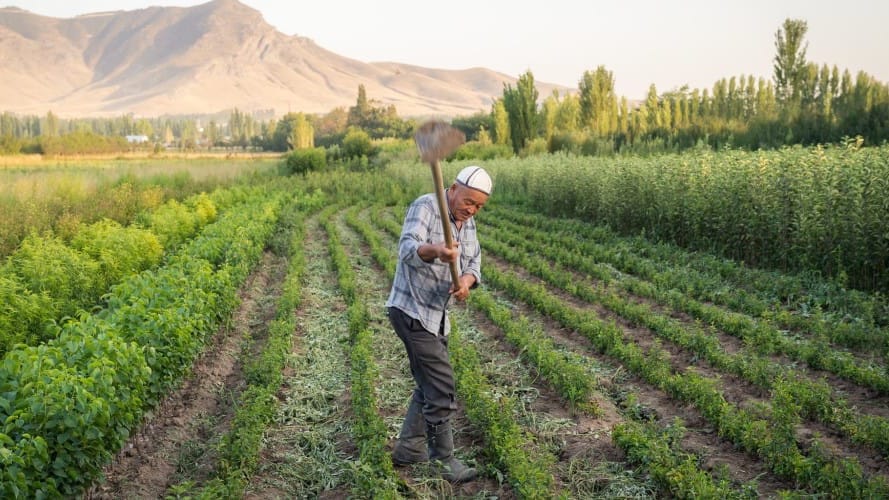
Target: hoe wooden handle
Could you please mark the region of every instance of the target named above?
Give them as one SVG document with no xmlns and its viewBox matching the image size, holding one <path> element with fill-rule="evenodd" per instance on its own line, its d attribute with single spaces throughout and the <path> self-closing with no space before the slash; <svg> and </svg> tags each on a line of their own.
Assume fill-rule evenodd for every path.
<svg viewBox="0 0 889 500">
<path fill-rule="evenodd" d="M 453 239 L 450 226 L 449 217 L 449 213 L 446 202 L 442 176 L 440 166 L 438 160 L 432 160 L 430 164 L 432 171 L 435 188 L 446 246 L 453 249 Z M 459 273 L 457 267 L 457 262 L 453 261 L 449 265 L 453 283 L 454 287 L 459 285 Z"/>
</svg>

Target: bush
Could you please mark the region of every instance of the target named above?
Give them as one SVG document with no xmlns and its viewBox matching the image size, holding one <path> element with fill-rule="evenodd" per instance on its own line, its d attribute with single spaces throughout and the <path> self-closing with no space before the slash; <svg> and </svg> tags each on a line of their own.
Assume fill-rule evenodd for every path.
<svg viewBox="0 0 889 500">
<path fill-rule="evenodd" d="M 218 213 L 216 205 L 210 197 L 205 193 L 200 193 L 200 194 L 187 200 L 187 204 L 193 208 L 197 216 L 201 226 L 214 222 L 216 220 Z"/>
<path fill-rule="evenodd" d="M 327 165 L 326 153 L 324 148 L 311 148 L 309 149 L 296 149 L 289 153 L 286 157 L 285 165 L 287 174 L 291 175 L 300 174 L 304 175 L 312 171 L 319 171 L 324 169 Z"/>
<path fill-rule="evenodd" d="M 0 355 L 4 354 L 11 346 L 17 343 L 26 343 L 30 344 L 43 339 L 43 323 L 48 312 L 52 311 L 52 304 L 49 298 L 44 294 L 35 294 L 15 280 L 0 275 L 0 304 L 4 304 L 0 311 Z"/>
<path fill-rule="evenodd" d="M 140 222 L 151 230 L 158 238 L 164 249 L 174 248 L 181 244 L 194 235 L 199 226 L 199 216 L 183 204 L 175 200 L 171 200 L 152 212 L 145 214 Z"/>
<path fill-rule="evenodd" d="M 461 146 L 453 155 L 453 160 L 459 161 L 470 160 L 490 160 L 500 158 L 509 158 L 513 157 L 513 153 L 512 148 L 504 144 L 484 144 L 480 142 L 472 141 Z"/>
<path fill-rule="evenodd" d="M 581 154 L 582 146 L 586 136 L 581 132 L 573 131 L 575 132 L 560 132 L 553 134 L 550 140 L 549 149 L 551 153 L 561 152 L 571 153 L 577 155 Z"/>
<path fill-rule="evenodd" d="M 32 234 L 24 239 L 19 249 L 10 256 L 8 269 L 21 278 L 22 283 L 35 293 L 45 293 L 57 303 L 59 316 L 71 316 L 80 308 L 90 303 L 96 296 L 99 264 L 83 253 L 66 245 L 60 238 L 53 236 L 42 237 Z"/>
<path fill-rule="evenodd" d="M 547 141 L 543 138 L 536 138 L 529 141 L 521 152 L 520 156 L 525 157 L 539 155 L 548 153 L 548 146 Z"/>
<path fill-rule="evenodd" d="M 363 156 L 369 158 L 375 155 L 376 151 L 367 132 L 353 127 L 346 135 L 343 141 L 341 152 L 344 158 L 358 158 Z"/>
<path fill-rule="evenodd" d="M 100 277 L 97 281 L 98 288 L 102 290 L 130 275 L 155 266 L 159 263 L 163 253 L 163 248 L 157 236 L 148 230 L 134 227 L 123 227 L 116 222 L 107 219 L 84 227 L 73 238 L 72 246 L 90 256 L 99 263 Z"/>
</svg>

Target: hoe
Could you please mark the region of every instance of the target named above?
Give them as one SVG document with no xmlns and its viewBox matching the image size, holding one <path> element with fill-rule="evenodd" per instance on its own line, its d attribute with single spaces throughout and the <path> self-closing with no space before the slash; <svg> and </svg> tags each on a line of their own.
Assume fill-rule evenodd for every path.
<svg viewBox="0 0 889 500">
<path fill-rule="evenodd" d="M 465 142 L 465 135 L 460 131 L 441 121 L 430 121 L 423 124 L 417 131 L 414 138 L 420 153 L 422 161 L 429 163 L 432 171 L 434 187 L 437 199 L 445 242 L 448 248 L 453 248 L 453 238 L 449 223 L 448 210 L 446 203 L 442 176 L 439 162 L 452 153 Z M 456 262 L 450 262 L 450 268 L 453 284 L 459 283 L 459 274 Z"/>
</svg>

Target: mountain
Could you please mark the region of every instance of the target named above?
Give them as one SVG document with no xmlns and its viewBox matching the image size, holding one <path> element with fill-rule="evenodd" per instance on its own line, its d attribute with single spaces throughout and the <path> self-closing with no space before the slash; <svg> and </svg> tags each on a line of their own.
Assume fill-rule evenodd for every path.
<svg viewBox="0 0 889 500">
<path fill-rule="evenodd" d="M 354 105 L 361 83 L 370 99 L 395 106 L 400 116 L 457 116 L 490 109 L 493 98 L 502 95 L 503 83 L 515 84 L 516 78 L 484 68 L 441 70 L 391 62 L 367 63 L 336 54 L 321 47 L 308 38 L 282 34 L 264 20 L 261 13 L 235 0 L 216 0 L 193 7 L 152 7 L 138 10 L 94 13 L 66 19 L 41 16 L 16 7 L 0 8 L 0 111 L 44 115 L 48 110 L 60 116 L 103 116 L 130 113 L 140 116 L 218 112 L 236 107 L 244 111 L 273 108 L 278 116 L 289 111 L 324 113 L 337 107 Z M 536 82 L 540 96 L 546 96 L 559 86 Z"/>
</svg>

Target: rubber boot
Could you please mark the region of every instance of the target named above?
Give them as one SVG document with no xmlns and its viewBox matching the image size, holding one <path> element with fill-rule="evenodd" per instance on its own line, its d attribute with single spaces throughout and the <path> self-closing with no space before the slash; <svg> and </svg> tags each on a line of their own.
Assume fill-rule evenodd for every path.
<svg viewBox="0 0 889 500">
<path fill-rule="evenodd" d="M 466 466 L 453 456 L 453 436 L 451 422 L 447 421 L 438 425 L 427 424 L 426 429 L 429 451 L 429 458 L 438 465 L 441 477 L 452 483 L 459 483 L 469 481 L 475 478 L 477 474 L 476 469 Z"/>
<path fill-rule="evenodd" d="M 398 438 L 395 444 L 392 455 L 393 463 L 397 465 L 407 465 L 428 461 L 428 456 L 426 442 L 426 423 L 422 411 L 422 404 L 418 402 L 415 398 L 412 398 Z"/>
</svg>

